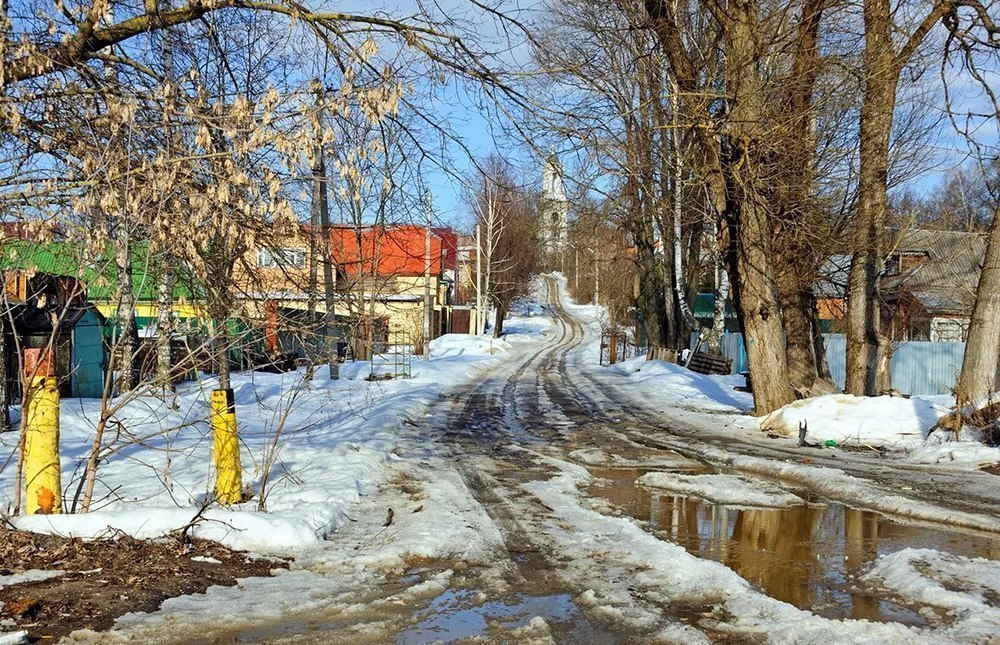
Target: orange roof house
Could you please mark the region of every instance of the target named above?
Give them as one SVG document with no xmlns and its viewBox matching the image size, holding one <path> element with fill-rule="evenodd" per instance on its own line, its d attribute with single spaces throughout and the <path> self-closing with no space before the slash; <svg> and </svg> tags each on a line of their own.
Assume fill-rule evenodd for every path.
<svg viewBox="0 0 1000 645">
<path fill-rule="evenodd" d="M 340 273 L 349 278 L 357 277 L 420 276 L 424 275 L 426 265 L 425 244 L 426 228 L 413 225 L 400 225 L 391 227 L 377 226 L 367 226 L 359 229 L 349 226 L 336 226 L 331 229 L 331 256 Z M 442 239 L 432 231 L 431 238 L 431 274 L 440 277 L 444 269 Z"/>
</svg>

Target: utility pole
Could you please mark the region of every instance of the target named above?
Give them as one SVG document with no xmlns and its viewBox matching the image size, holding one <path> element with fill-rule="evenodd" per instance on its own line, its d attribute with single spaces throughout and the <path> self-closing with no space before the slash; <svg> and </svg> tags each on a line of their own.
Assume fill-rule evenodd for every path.
<svg viewBox="0 0 1000 645">
<path fill-rule="evenodd" d="M 576 293 L 577 298 L 579 294 L 579 252 L 578 248 L 574 248 L 574 260 L 575 264 L 574 277 L 574 290 Z"/>
<path fill-rule="evenodd" d="M 425 191 L 426 203 L 426 214 L 427 218 L 425 236 L 425 270 L 424 303 L 423 342 L 423 354 L 425 362 L 430 360 L 430 344 L 432 307 L 431 292 L 431 229 L 432 219 L 431 196 L 429 189 Z"/>
<path fill-rule="evenodd" d="M 599 300 L 600 290 L 600 267 L 597 252 L 595 247 L 594 254 L 594 297 L 593 304 L 596 306 L 600 304 Z"/>
<path fill-rule="evenodd" d="M 477 314 L 476 319 L 476 327 L 475 331 L 476 335 L 482 335 L 484 330 L 485 313 L 483 310 L 484 304 L 484 300 L 482 292 L 482 256 L 481 233 L 481 225 L 477 222 L 475 231 L 476 239 L 476 310 Z"/>
</svg>

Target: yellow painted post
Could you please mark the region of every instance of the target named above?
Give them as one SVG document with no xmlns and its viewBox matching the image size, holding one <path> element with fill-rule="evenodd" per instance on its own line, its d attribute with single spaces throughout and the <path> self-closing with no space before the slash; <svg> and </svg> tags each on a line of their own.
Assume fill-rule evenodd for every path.
<svg viewBox="0 0 1000 645">
<path fill-rule="evenodd" d="M 211 417 L 214 439 L 214 452 L 216 472 L 216 497 L 219 502 L 227 505 L 242 502 L 242 473 L 234 402 L 232 389 L 219 389 L 211 392 Z"/>
<path fill-rule="evenodd" d="M 25 379 L 23 412 L 25 416 L 24 468 L 25 484 L 25 514 L 52 514 L 61 513 L 62 490 L 59 451 L 59 394 L 54 369 L 54 353 L 46 349 L 26 349 L 24 353 L 24 365 Z"/>
</svg>

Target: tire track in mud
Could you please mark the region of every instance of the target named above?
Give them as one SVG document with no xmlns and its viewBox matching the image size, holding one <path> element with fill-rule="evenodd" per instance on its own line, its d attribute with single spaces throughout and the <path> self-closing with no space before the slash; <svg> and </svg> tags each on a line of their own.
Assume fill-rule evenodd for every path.
<svg viewBox="0 0 1000 645">
<path fill-rule="evenodd" d="M 545 539 L 535 534 L 538 525 L 560 521 L 556 513 L 523 488 L 524 483 L 548 479 L 557 471 L 538 457 L 538 453 L 549 448 L 570 445 L 571 437 L 560 431 L 553 416 L 584 417 L 574 401 L 565 398 L 566 386 L 552 387 L 565 372 L 567 356 L 583 339 L 583 327 L 559 305 L 558 286 L 546 279 L 546 301 L 558 327 L 557 336 L 526 358 L 512 372 L 487 378 L 459 401 L 451 414 L 445 439 L 451 445 L 455 466 L 472 496 L 490 516 L 503 537 L 507 560 L 498 565 L 513 594 L 577 597 L 589 588 L 585 580 L 574 580 L 560 569 L 564 555 L 554 552 Z M 578 604 L 579 616 L 572 625 L 551 625 L 559 642 L 577 642 L 583 634 L 587 643 L 626 643 L 643 641 L 643 632 L 635 633 L 630 626 L 617 623 L 608 628 L 606 619 L 593 619 Z M 543 394 L 550 398 L 551 407 L 538 399 Z M 665 621 L 670 610 L 662 606 Z"/>
</svg>

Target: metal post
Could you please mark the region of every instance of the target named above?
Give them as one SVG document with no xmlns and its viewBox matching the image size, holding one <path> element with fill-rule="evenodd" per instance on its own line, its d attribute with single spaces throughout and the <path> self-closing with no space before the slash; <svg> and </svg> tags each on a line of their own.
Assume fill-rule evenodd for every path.
<svg viewBox="0 0 1000 645">
<path fill-rule="evenodd" d="M 25 419 L 25 430 L 23 447 L 25 500 L 25 514 L 57 514 L 62 512 L 61 471 L 59 453 L 59 395 L 55 373 L 55 352 L 47 349 L 24 349 L 25 390 L 23 412 Z"/>
<path fill-rule="evenodd" d="M 425 362 L 430 360 L 430 345 L 432 305 L 431 296 L 431 226 L 432 222 L 431 199 L 429 188 L 425 193 L 426 197 L 426 214 L 427 218 L 425 236 L 425 281 L 424 296 L 423 353 Z"/>
</svg>

